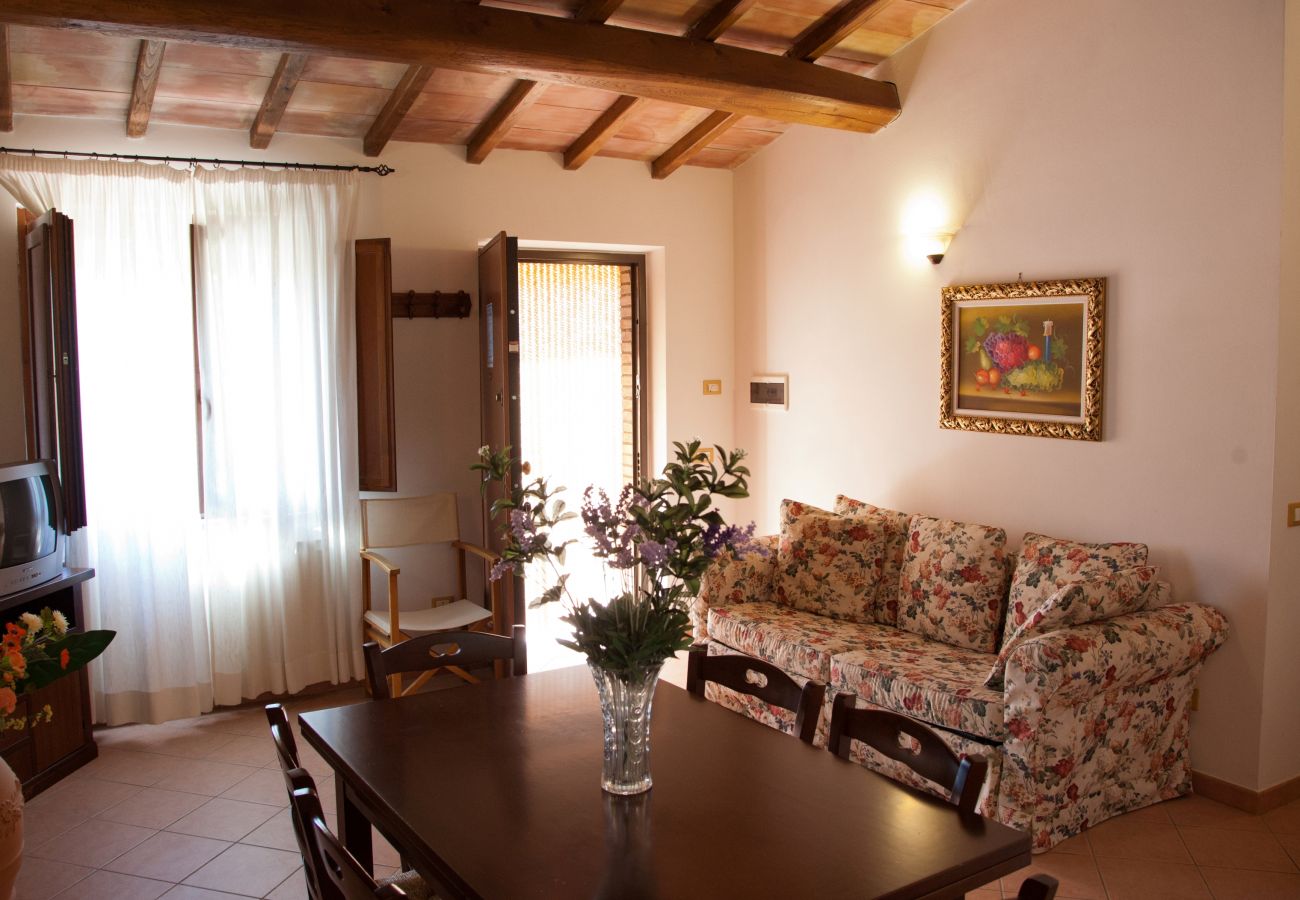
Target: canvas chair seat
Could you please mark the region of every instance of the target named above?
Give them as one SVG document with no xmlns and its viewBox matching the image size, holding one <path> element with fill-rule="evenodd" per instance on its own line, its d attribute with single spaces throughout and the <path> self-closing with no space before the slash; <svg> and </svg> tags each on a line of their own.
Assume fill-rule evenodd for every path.
<svg viewBox="0 0 1300 900">
<path fill-rule="evenodd" d="M 439 631 L 463 629 L 491 618 L 493 612 L 465 599 L 427 609 L 400 610 L 399 627 L 403 633 L 411 636 Z M 391 636 L 390 617 L 388 609 L 368 609 L 364 615 L 365 622 Z"/>
</svg>

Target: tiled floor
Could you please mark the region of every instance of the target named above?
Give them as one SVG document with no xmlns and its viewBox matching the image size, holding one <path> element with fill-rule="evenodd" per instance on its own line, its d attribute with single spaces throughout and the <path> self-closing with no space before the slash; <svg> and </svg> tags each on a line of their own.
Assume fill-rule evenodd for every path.
<svg viewBox="0 0 1300 900">
<path fill-rule="evenodd" d="M 101 757 L 29 803 L 25 818 L 27 848 L 18 889 L 18 900 L 156 900 L 231 900 L 232 896 L 301 900 L 306 896 L 300 860 L 288 818 L 285 794 L 261 708 L 218 713 L 157 726 L 130 726 L 96 731 Z M 1024 873 L 1046 872 L 1060 879 L 1059 900 L 1261 900 L 1300 897 L 1300 801 L 1258 817 L 1197 797 L 1188 797 L 1119 817 L 1038 856 Z M 303 762 L 316 779 L 326 809 L 333 808 L 333 775 L 316 753 L 299 741 Z M 357 688 L 287 703 L 293 713 L 364 699 Z M 967 896 L 972 900 L 997 900 L 1015 896 L 1020 877 L 1010 877 Z M 378 835 L 374 837 L 379 874 L 392 874 L 398 856 Z"/>
</svg>

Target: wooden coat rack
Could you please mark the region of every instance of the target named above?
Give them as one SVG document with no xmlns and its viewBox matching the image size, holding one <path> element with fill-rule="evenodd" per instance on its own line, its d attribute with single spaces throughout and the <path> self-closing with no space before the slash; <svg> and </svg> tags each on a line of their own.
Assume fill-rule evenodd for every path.
<svg viewBox="0 0 1300 900">
<path fill-rule="evenodd" d="M 420 293 L 412 290 L 404 293 L 391 293 L 391 314 L 393 318 L 405 318 L 410 319 L 418 317 L 447 318 L 465 318 L 471 315 L 471 297 L 466 291 L 448 292 L 437 291 L 426 293 Z"/>
</svg>

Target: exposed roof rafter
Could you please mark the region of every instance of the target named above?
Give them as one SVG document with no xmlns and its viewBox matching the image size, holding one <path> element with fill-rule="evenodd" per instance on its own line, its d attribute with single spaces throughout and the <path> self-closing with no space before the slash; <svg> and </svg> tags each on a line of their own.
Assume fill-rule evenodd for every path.
<svg viewBox="0 0 1300 900">
<path fill-rule="evenodd" d="M 785 54 L 786 58 L 812 63 L 846 38 L 884 5 L 885 0 L 849 0 L 804 31 Z M 665 178 L 732 127 L 742 116 L 720 112 L 714 113 L 686 134 L 652 163 L 652 175 L 657 179 Z"/>
<path fill-rule="evenodd" d="M 424 65 L 413 65 L 408 67 L 364 138 L 363 148 L 365 155 L 374 157 L 380 154 L 407 113 L 433 74 L 435 67 Z"/>
<path fill-rule="evenodd" d="M 309 59 L 308 54 L 294 53 L 284 53 L 281 57 L 255 120 L 250 130 L 250 146 L 256 149 L 264 149 L 268 147 Z"/>
<path fill-rule="evenodd" d="M 0 23 L 0 131 L 13 131 L 13 104 L 8 27 Z"/>
<path fill-rule="evenodd" d="M 128 112 L 126 132 L 128 137 L 137 138 L 143 136 L 147 130 L 160 74 L 166 43 L 158 40 L 140 40 L 132 94 Z"/>
</svg>

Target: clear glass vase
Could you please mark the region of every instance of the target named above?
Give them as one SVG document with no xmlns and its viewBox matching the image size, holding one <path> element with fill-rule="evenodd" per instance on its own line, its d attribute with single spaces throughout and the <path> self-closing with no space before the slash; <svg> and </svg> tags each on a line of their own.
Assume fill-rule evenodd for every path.
<svg viewBox="0 0 1300 900">
<path fill-rule="evenodd" d="M 604 746 L 601 785 L 605 791 L 620 795 L 632 795 L 648 791 L 653 784 L 650 772 L 650 728 L 653 697 L 660 674 L 661 665 L 656 665 L 640 678 L 628 680 L 588 661 L 599 694 L 604 725 Z"/>
</svg>

